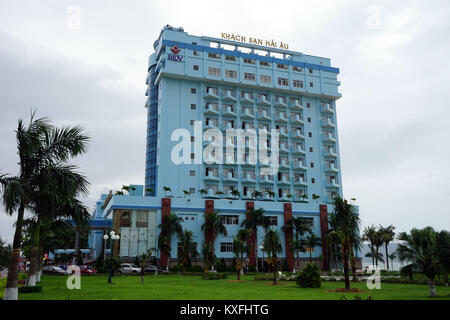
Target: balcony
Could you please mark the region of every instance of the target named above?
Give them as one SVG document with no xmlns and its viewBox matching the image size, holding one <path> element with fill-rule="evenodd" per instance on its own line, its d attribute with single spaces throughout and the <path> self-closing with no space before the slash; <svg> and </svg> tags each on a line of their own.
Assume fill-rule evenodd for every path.
<svg viewBox="0 0 450 320">
<path fill-rule="evenodd" d="M 217 91 L 212 89 L 213 88 L 210 88 L 205 90 L 204 98 L 205 98 L 213 100 L 218 100 L 219 98 Z"/>
<path fill-rule="evenodd" d="M 218 124 L 218 123 L 212 121 L 208 121 L 210 122 L 206 123 L 204 128 L 205 130 L 208 129 L 217 129 L 217 130 L 219 129 Z"/>
<path fill-rule="evenodd" d="M 325 168 L 325 171 L 328 172 L 337 172 L 339 171 L 334 164 L 330 164 L 329 166 Z"/>
<path fill-rule="evenodd" d="M 279 131 L 279 136 L 284 138 L 288 138 L 289 136 L 288 132 L 286 128 L 280 128 Z"/>
<path fill-rule="evenodd" d="M 284 168 L 286 169 L 290 168 L 290 165 L 286 159 L 282 159 L 281 161 L 280 159 L 279 166 L 280 168 Z"/>
<path fill-rule="evenodd" d="M 305 138 L 305 137 L 300 130 L 293 130 L 291 135 L 292 139 L 300 140 L 304 140 Z"/>
<path fill-rule="evenodd" d="M 322 137 L 324 142 L 336 142 L 336 140 L 331 133 L 324 133 Z"/>
<path fill-rule="evenodd" d="M 208 171 L 207 175 L 204 176 L 204 180 L 207 181 L 212 181 L 216 182 L 219 181 L 218 175 L 217 177 L 213 172 L 209 171 Z"/>
<path fill-rule="evenodd" d="M 304 124 L 304 121 L 302 117 L 298 114 L 294 115 L 296 116 L 291 116 L 291 123 L 296 124 Z"/>
<path fill-rule="evenodd" d="M 233 102 L 237 102 L 237 99 L 232 92 L 228 91 L 226 91 L 222 93 L 222 100 L 224 101 Z"/>
<path fill-rule="evenodd" d="M 329 188 L 338 188 L 340 187 L 338 183 L 337 183 L 335 179 L 328 180 L 327 178 L 326 187 Z"/>
<path fill-rule="evenodd" d="M 260 112 L 258 112 L 258 119 L 262 120 L 266 120 L 270 121 L 271 119 L 270 113 L 265 110 L 264 110 Z"/>
<path fill-rule="evenodd" d="M 292 153 L 295 154 L 304 154 L 302 155 L 306 154 L 306 151 L 300 146 L 292 146 Z"/>
<path fill-rule="evenodd" d="M 213 106 L 215 105 L 208 105 L 208 103 L 205 107 L 204 112 L 205 115 L 212 115 L 217 116 L 219 114 L 217 105 Z"/>
<path fill-rule="evenodd" d="M 262 96 L 257 99 L 257 104 L 263 106 L 270 106 L 271 104 L 265 96 Z"/>
<path fill-rule="evenodd" d="M 274 183 L 272 178 L 268 178 L 270 177 L 266 175 L 262 176 L 261 175 L 259 183 L 262 184 L 272 184 Z"/>
<path fill-rule="evenodd" d="M 302 163 L 304 162 L 294 162 L 293 165 L 293 170 L 298 171 L 303 171 L 307 170 L 307 167 Z"/>
<path fill-rule="evenodd" d="M 244 109 L 246 110 L 240 114 L 242 115 L 240 117 L 243 119 L 254 119 L 254 115 L 253 112 L 248 109 Z"/>
<path fill-rule="evenodd" d="M 274 106 L 279 107 L 287 107 L 287 105 L 285 101 L 285 99 L 279 98 L 275 99 L 275 101 Z"/>
<path fill-rule="evenodd" d="M 243 176 L 242 182 L 251 183 L 256 183 L 256 179 L 255 179 L 254 175 L 248 174 L 248 173 L 244 175 Z"/>
<path fill-rule="evenodd" d="M 254 102 L 253 97 L 248 93 L 244 93 L 241 97 L 240 102 L 242 103 L 253 104 Z"/>
<path fill-rule="evenodd" d="M 223 181 L 228 182 L 237 182 L 237 180 L 233 173 L 231 172 L 229 172 L 224 175 Z"/>
<path fill-rule="evenodd" d="M 335 153 L 334 149 L 330 148 L 327 151 L 326 149 L 324 156 L 327 157 L 331 157 L 336 158 L 337 156 L 336 151 Z"/>
<path fill-rule="evenodd" d="M 321 126 L 325 128 L 334 128 L 335 126 L 335 125 L 331 120 L 330 118 L 325 119 L 327 120 L 323 119 L 321 121 Z"/>
<path fill-rule="evenodd" d="M 206 197 L 209 198 L 217 198 L 215 199 L 219 198 L 217 194 L 216 196 L 216 191 L 213 189 L 209 189 L 208 188 Z"/>
<path fill-rule="evenodd" d="M 294 185 L 297 186 L 307 186 L 307 182 L 303 179 L 305 178 L 298 177 L 300 178 L 294 180 Z"/>
<path fill-rule="evenodd" d="M 326 103 L 321 103 L 320 108 L 321 112 L 328 113 L 333 113 L 334 111 L 330 104 Z"/>
<path fill-rule="evenodd" d="M 277 184 L 280 185 L 289 185 L 291 184 L 288 177 L 284 176 L 282 176 L 280 180 L 278 180 Z"/>
<path fill-rule="evenodd" d="M 269 157 L 267 157 L 263 159 L 260 159 L 259 165 L 263 167 L 267 167 L 271 165 L 271 161 L 270 161 Z"/>
<path fill-rule="evenodd" d="M 299 101 L 300 100 L 293 100 L 295 101 L 291 102 L 291 104 L 290 108 L 293 110 L 302 110 L 303 108 Z"/>
<path fill-rule="evenodd" d="M 276 113 L 275 120 L 277 122 L 284 122 L 284 123 L 288 122 L 286 115 L 284 113 L 278 112 L 280 113 Z"/>
<path fill-rule="evenodd" d="M 289 153 L 289 148 L 287 144 L 281 144 L 279 147 L 279 152 L 284 153 Z"/>
<path fill-rule="evenodd" d="M 223 116 L 234 117 L 238 116 L 236 114 L 230 106 L 226 106 L 223 111 Z"/>
<path fill-rule="evenodd" d="M 229 122 L 225 122 L 224 124 L 223 122 L 223 130 L 230 129 L 235 129 L 234 123 Z"/>
<path fill-rule="evenodd" d="M 226 155 L 225 159 L 225 163 L 228 164 L 235 164 L 235 159 L 234 155 Z"/>
</svg>

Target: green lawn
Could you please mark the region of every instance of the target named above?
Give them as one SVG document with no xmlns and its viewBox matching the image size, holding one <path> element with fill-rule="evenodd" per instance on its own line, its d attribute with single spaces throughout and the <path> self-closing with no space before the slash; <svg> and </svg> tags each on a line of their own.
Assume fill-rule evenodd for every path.
<svg viewBox="0 0 450 320">
<path fill-rule="evenodd" d="M 310 299 L 317 300 L 339 299 L 344 295 L 349 299 L 354 299 L 355 295 L 360 295 L 364 300 L 370 294 L 375 300 L 392 299 L 396 300 L 407 299 L 428 299 L 428 286 L 424 285 L 394 284 L 382 283 L 380 290 L 368 290 L 364 282 L 358 283 L 352 283 L 352 287 L 362 289 L 363 293 L 345 293 L 327 292 L 330 290 L 344 287 L 343 282 L 322 282 L 322 287 L 317 289 L 306 289 L 297 287 L 295 282 L 284 282 L 278 286 L 272 286 L 268 281 L 254 281 L 252 276 L 244 276 L 244 282 L 233 282 L 235 277 L 223 280 L 202 280 L 200 276 L 159 275 L 160 276 L 146 275 L 144 284 L 140 284 L 140 276 L 117 276 L 113 278 L 113 284 L 107 284 L 107 276 L 83 276 L 81 280 L 81 290 L 70 290 L 66 288 L 67 277 L 59 276 L 43 276 L 41 284 L 43 288 L 42 293 L 35 293 L 19 294 L 19 300 L 38 299 L 52 300 L 61 299 L 84 299 L 88 300 L 101 299 L 117 299 L 121 300 L 132 299 L 148 299 L 152 300 L 165 299 L 216 299 L 253 300 L 257 299 L 274 300 L 293 300 Z M 437 286 L 438 299 L 450 299 L 450 287 Z"/>
</svg>

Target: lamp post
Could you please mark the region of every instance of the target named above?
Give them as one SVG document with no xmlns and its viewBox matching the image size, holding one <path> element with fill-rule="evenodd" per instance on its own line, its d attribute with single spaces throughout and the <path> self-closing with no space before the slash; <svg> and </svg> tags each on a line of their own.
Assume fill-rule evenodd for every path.
<svg viewBox="0 0 450 320">
<path fill-rule="evenodd" d="M 263 253 L 262 264 L 264 274 L 265 276 L 265 272 L 264 257 L 264 246 L 262 243 L 259 247 L 259 248 L 262 252 Z"/>
<path fill-rule="evenodd" d="M 120 236 L 115 234 L 115 232 L 113 229 L 110 233 L 110 235 L 109 237 L 106 233 L 103 237 L 103 238 L 105 241 L 105 248 L 104 252 L 106 257 L 106 242 L 108 239 L 115 240 L 119 240 L 120 238 Z M 109 266 L 110 264 L 110 270 L 108 278 L 108 283 L 111 283 L 112 278 L 113 274 L 112 263 L 112 256 L 110 256 L 110 261 Z M 109 247 L 112 247 L 112 244 L 110 240 L 111 246 Z M 105 258 L 104 259 L 106 262 Z M 111 248 L 110 249 L 111 251 Z"/>
</svg>

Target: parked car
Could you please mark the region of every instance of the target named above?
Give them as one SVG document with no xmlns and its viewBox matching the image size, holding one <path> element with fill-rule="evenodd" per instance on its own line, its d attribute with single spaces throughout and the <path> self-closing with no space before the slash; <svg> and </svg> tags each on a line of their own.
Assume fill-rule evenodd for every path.
<svg viewBox="0 0 450 320">
<path fill-rule="evenodd" d="M 120 269 L 119 267 L 119 272 L 122 274 L 137 274 L 141 272 L 141 268 L 140 268 L 133 264 L 121 264 Z"/>
<path fill-rule="evenodd" d="M 97 274 L 97 270 L 85 265 L 81 265 L 83 266 L 80 266 L 80 271 L 81 275 L 93 275 Z"/>
<path fill-rule="evenodd" d="M 144 272 L 147 273 L 155 273 L 157 269 L 158 272 L 168 272 L 167 269 L 160 266 L 155 266 L 151 265 L 153 266 L 148 266 L 144 268 Z"/>
<path fill-rule="evenodd" d="M 66 270 L 63 269 L 57 266 L 44 266 L 42 267 L 42 271 L 44 274 L 61 275 L 67 275 Z"/>
</svg>

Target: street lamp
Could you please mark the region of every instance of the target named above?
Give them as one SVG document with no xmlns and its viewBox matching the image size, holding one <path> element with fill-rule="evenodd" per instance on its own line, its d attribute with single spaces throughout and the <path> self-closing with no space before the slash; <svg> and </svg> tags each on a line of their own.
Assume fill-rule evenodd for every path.
<svg viewBox="0 0 450 320">
<path fill-rule="evenodd" d="M 264 257 L 264 246 L 262 243 L 259 247 L 263 254 L 262 263 L 263 271 L 265 276 L 265 272 Z"/>
<path fill-rule="evenodd" d="M 110 233 L 110 235 L 109 237 L 106 233 L 103 237 L 103 238 L 105 241 L 104 255 L 106 256 L 106 243 L 108 239 L 115 240 L 119 240 L 120 238 L 120 236 L 115 234 L 115 232 L 113 229 Z M 112 278 L 113 274 L 112 263 L 112 256 L 110 256 L 110 261 L 109 266 L 110 264 L 110 270 L 108 278 L 108 283 L 111 283 Z M 106 261 L 105 257 L 104 260 L 105 261 Z M 112 247 L 112 246 L 113 245 L 109 246 Z"/>
</svg>

